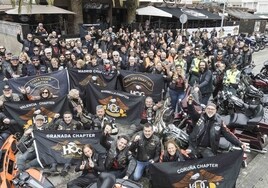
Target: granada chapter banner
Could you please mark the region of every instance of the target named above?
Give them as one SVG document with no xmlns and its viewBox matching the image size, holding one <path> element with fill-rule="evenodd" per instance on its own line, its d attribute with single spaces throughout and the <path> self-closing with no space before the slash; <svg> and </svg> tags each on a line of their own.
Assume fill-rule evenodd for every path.
<svg viewBox="0 0 268 188">
<path fill-rule="evenodd" d="M 236 181 L 239 174 L 243 158 L 243 151 L 234 151 L 227 153 L 218 155 L 214 157 L 202 158 L 203 159 L 190 160 L 182 162 L 171 162 L 157 163 L 150 165 L 149 169 L 152 179 L 153 187 L 170 188 L 231 188 L 235 187 Z"/>
<path fill-rule="evenodd" d="M 90 144 L 93 146 L 97 153 L 101 154 L 105 154 L 106 152 L 105 148 L 102 147 L 99 142 L 101 134 L 101 131 L 87 130 L 78 130 L 72 131 L 62 130 L 50 131 L 52 130 L 46 131 L 42 131 L 35 130 L 33 133 L 35 150 L 36 150 L 38 162 L 43 167 L 52 163 L 65 164 L 67 163 L 74 164 L 81 158 L 82 153 L 82 147 L 86 144 Z"/>
</svg>

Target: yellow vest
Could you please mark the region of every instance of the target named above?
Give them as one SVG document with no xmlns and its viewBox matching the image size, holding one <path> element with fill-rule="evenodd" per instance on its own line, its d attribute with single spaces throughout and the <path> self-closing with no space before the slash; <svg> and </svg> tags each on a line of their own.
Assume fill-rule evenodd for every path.
<svg viewBox="0 0 268 188">
<path fill-rule="evenodd" d="M 191 71 L 194 72 L 199 72 L 199 67 L 200 59 L 196 58 L 194 58 L 193 61 L 194 61 L 191 66 Z"/>
<path fill-rule="evenodd" d="M 226 71 L 226 78 L 225 83 L 228 84 L 238 84 L 237 81 L 237 75 L 241 72 L 239 70 L 233 71 L 230 69 Z"/>
</svg>

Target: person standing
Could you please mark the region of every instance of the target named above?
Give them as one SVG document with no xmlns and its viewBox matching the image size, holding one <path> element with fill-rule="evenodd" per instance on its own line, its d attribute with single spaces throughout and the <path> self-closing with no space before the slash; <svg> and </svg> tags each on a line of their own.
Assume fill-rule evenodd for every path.
<svg viewBox="0 0 268 188">
<path fill-rule="evenodd" d="M 136 167 L 133 175 L 133 179 L 136 181 L 140 180 L 146 168 L 151 164 L 158 162 L 160 157 L 161 149 L 161 145 L 159 137 L 155 136 L 153 131 L 153 127 L 148 123 L 147 122 L 144 126 L 143 131 L 138 133 L 134 138 L 134 139 L 130 146 L 130 151 L 134 153 L 135 158 L 137 162 L 137 166 Z"/>
<path fill-rule="evenodd" d="M 212 72 L 208 69 L 208 65 L 207 62 L 203 61 L 202 60 L 199 64 L 199 74 L 200 74 L 199 78 L 198 85 L 195 86 L 194 89 L 196 93 L 200 91 L 202 96 L 200 101 L 201 103 L 206 105 L 208 102 L 213 92 L 213 87 Z"/>
</svg>

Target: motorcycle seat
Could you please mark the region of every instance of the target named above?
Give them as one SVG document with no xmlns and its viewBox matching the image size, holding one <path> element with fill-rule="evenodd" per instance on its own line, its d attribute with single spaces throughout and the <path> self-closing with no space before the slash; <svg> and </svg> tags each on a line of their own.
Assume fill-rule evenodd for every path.
<svg viewBox="0 0 268 188">
<path fill-rule="evenodd" d="M 246 126 L 247 126 L 248 121 L 248 117 L 245 115 L 241 113 L 235 113 L 230 115 L 224 116 L 222 118 L 223 120 L 227 126 L 227 127 L 232 128 L 242 128 Z"/>
</svg>

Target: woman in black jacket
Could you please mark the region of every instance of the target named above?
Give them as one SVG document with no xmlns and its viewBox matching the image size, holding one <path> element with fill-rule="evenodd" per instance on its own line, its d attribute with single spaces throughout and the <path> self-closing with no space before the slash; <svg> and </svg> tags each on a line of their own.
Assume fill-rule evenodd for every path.
<svg viewBox="0 0 268 188">
<path fill-rule="evenodd" d="M 83 152 L 81 160 L 78 164 L 75 169 L 76 172 L 82 171 L 82 175 L 75 179 L 71 181 L 67 184 L 67 188 L 83 188 L 96 182 L 97 182 L 99 174 L 99 172 L 105 171 L 104 170 L 104 163 L 103 158 L 96 153 L 94 149 L 90 144 L 86 144 L 83 148 Z"/>
<path fill-rule="evenodd" d="M 187 157 L 182 154 L 181 150 L 175 142 L 174 140 L 168 140 L 165 144 L 165 150 L 162 158 L 162 162 L 168 162 L 185 161 L 185 157 Z"/>
</svg>

